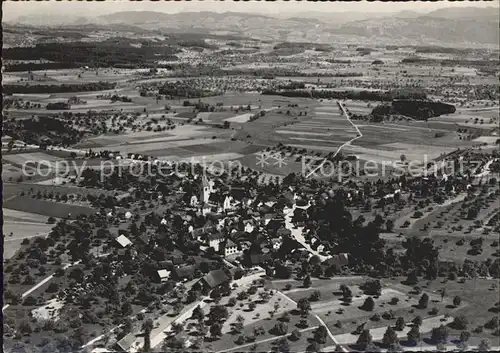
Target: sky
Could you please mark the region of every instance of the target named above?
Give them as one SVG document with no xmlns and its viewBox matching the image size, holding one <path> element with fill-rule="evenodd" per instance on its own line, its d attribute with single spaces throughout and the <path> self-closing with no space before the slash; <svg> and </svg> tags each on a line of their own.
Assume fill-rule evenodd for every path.
<svg viewBox="0 0 500 353">
<path fill-rule="evenodd" d="M 74 1 L 65 0 L 61 1 L 46 0 L 44 1 L 2 1 L 3 15 L 4 20 L 11 21 L 20 16 L 38 15 L 42 16 L 46 14 L 79 17 L 88 17 L 123 11 L 155 11 L 169 13 L 199 11 L 230 12 L 245 12 L 267 14 L 286 13 L 295 16 L 305 11 L 334 12 L 396 12 L 407 10 L 422 12 L 428 12 L 447 7 L 464 7 L 471 6 L 478 7 L 499 6 L 499 0 L 487 1 L 470 1 L 452 2 L 448 1 L 428 2 L 419 1 L 382 3 L 377 1 L 373 2 L 362 1 L 358 2 L 320 2 L 298 1 L 280 1 L 272 2 L 255 0 L 249 1 L 195 0 L 191 1 L 149 1 L 107 0 L 102 2 Z"/>
</svg>

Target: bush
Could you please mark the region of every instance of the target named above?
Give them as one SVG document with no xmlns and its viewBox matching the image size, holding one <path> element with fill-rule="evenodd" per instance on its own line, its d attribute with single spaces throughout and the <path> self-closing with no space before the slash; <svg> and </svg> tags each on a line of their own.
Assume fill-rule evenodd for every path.
<svg viewBox="0 0 500 353">
<path fill-rule="evenodd" d="M 467 318 L 464 316 L 456 316 L 453 321 L 450 325 L 450 327 L 455 328 L 453 329 L 463 330 L 467 328 L 468 322 Z"/>
</svg>

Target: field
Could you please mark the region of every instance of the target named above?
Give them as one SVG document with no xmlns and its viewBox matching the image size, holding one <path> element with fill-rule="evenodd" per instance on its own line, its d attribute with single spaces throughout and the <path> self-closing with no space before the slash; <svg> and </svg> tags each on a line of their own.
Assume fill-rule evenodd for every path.
<svg viewBox="0 0 500 353">
<path fill-rule="evenodd" d="M 80 214 L 90 214 L 95 212 L 95 210 L 89 207 L 70 204 L 52 202 L 30 198 L 25 196 L 17 196 L 9 200 L 4 203 L 4 207 L 19 211 L 40 214 L 48 217 L 63 218 L 70 217 L 68 218 L 73 218 Z"/>
</svg>

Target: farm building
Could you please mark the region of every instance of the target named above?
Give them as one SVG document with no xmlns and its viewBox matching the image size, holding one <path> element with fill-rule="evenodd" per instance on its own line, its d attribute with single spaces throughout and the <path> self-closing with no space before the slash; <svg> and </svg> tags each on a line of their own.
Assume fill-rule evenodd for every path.
<svg viewBox="0 0 500 353">
<path fill-rule="evenodd" d="M 231 280 L 231 275 L 221 269 L 211 271 L 197 282 L 196 285 L 203 292 L 207 293 L 215 288 L 220 286 L 225 283 L 229 283 Z"/>
</svg>

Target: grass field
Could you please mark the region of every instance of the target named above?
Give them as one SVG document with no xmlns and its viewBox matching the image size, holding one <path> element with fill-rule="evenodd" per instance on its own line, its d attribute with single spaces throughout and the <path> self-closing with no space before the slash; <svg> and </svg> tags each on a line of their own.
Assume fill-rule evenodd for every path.
<svg viewBox="0 0 500 353">
<path fill-rule="evenodd" d="M 4 207 L 19 211 L 40 214 L 49 217 L 51 216 L 57 218 L 66 218 L 70 213 L 73 220 L 78 214 L 91 214 L 97 211 L 89 207 L 87 207 L 69 204 L 53 202 L 31 198 L 26 196 L 17 196 L 4 203 Z"/>
</svg>

